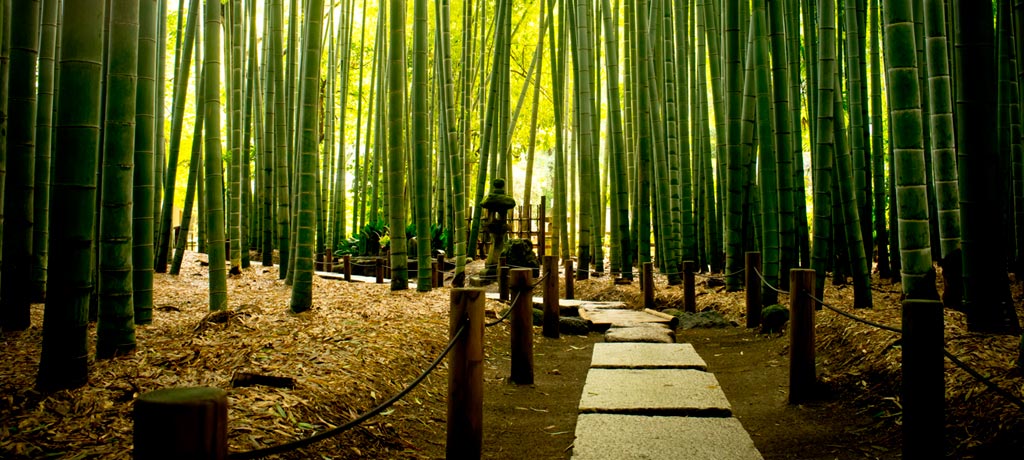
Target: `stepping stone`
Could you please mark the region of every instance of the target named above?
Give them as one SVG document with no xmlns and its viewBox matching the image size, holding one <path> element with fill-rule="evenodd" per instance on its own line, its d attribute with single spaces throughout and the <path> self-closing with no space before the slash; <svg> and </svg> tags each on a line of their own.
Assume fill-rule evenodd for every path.
<svg viewBox="0 0 1024 460">
<path fill-rule="evenodd" d="M 646 343 L 595 343 L 592 357 L 591 368 L 664 369 L 668 368 L 706 370 L 707 366 L 705 362 L 697 353 L 692 345 L 687 343 L 658 344 Z"/>
<path fill-rule="evenodd" d="M 763 460 L 761 454 L 757 451 L 751 438 L 736 418 L 661 417 L 603 414 L 581 414 L 577 420 L 572 458 L 577 460 L 664 459 L 693 460 Z"/>
<path fill-rule="evenodd" d="M 602 413 L 609 414 L 723 417 L 731 417 L 731 407 L 714 374 L 692 369 L 590 369 L 583 389 L 579 406 L 580 413 Z"/>
<path fill-rule="evenodd" d="M 656 323 L 669 325 L 673 320 L 670 318 L 665 318 L 640 310 L 615 309 L 597 308 L 583 306 L 579 310 L 580 316 L 590 320 L 594 325 L 597 330 L 603 330 L 614 325 L 620 325 L 642 323 Z"/>
<path fill-rule="evenodd" d="M 675 342 L 675 337 L 674 332 L 666 327 L 656 324 L 648 326 L 624 327 L 615 327 L 608 329 L 605 335 L 605 342 L 637 342 L 661 344 L 670 344 Z"/>
<path fill-rule="evenodd" d="M 625 302 L 619 301 L 579 301 L 577 307 L 584 308 L 589 310 L 594 309 L 598 310 L 607 309 L 627 309 Z"/>
</svg>

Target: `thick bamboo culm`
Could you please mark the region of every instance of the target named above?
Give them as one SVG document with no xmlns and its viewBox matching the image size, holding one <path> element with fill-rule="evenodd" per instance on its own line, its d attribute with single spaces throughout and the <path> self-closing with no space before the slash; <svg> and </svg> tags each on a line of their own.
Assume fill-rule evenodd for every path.
<svg viewBox="0 0 1024 460">
<path fill-rule="evenodd" d="M 510 379 L 512 383 L 521 384 L 532 384 L 534 380 L 533 353 L 533 303 L 532 270 L 528 268 L 518 268 L 511 270 L 511 283 L 512 289 L 515 293 L 515 300 L 512 306 L 511 337 L 510 351 L 511 357 L 511 366 Z"/>
</svg>

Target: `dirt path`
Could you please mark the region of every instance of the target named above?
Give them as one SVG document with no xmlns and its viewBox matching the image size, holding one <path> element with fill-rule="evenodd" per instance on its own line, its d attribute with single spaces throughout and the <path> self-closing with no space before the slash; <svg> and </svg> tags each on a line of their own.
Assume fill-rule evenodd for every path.
<svg viewBox="0 0 1024 460">
<path fill-rule="evenodd" d="M 766 337 L 741 327 L 721 329 L 695 329 L 677 332 L 679 341 L 692 343 L 718 379 L 731 403 L 735 415 L 750 433 L 757 447 L 766 459 L 899 459 L 898 435 L 850 404 L 842 404 L 837 395 L 827 395 L 819 402 L 795 406 L 787 404 L 788 368 L 788 336 Z M 488 458 L 570 459 L 579 399 L 589 366 L 593 343 L 604 340 L 602 334 L 592 333 L 587 337 L 564 336 L 556 341 L 535 335 L 535 385 L 514 385 L 506 382 L 509 374 L 508 331 L 506 325 L 487 332 L 487 366 L 485 371 L 484 438 L 483 457 Z"/>
<path fill-rule="evenodd" d="M 741 327 L 732 327 L 723 329 L 695 329 L 677 332 L 678 340 L 692 343 L 707 363 L 709 372 L 714 373 L 731 403 L 734 414 L 748 431 L 762 455 L 767 459 L 882 459 L 899 458 L 898 435 L 850 404 L 843 404 L 841 396 L 825 393 L 819 402 L 800 405 L 788 405 L 788 335 L 767 337 Z"/>
</svg>

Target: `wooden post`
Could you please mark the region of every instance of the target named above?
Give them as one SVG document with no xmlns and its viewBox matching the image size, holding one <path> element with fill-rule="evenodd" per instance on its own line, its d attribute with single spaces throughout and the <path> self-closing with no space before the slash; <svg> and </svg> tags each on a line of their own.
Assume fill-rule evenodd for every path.
<svg viewBox="0 0 1024 460">
<path fill-rule="evenodd" d="M 902 366 L 903 454 L 904 458 L 942 458 L 944 454 L 943 442 L 945 393 L 944 382 L 944 361 L 943 352 L 944 342 L 943 305 L 940 301 L 908 299 L 902 303 Z"/>
<path fill-rule="evenodd" d="M 815 284 L 815 271 L 810 269 L 791 269 L 790 274 L 790 310 L 791 314 L 790 327 L 790 361 L 789 384 L 789 403 L 795 404 L 805 401 L 811 398 L 816 379 L 815 370 L 815 337 L 814 326 L 815 302 L 810 296 Z"/>
<path fill-rule="evenodd" d="M 545 274 L 543 298 L 544 308 L 544 317 L 542 334 L 546 337 L 553 338 L 559 338 L 559 321 L 560 311 L 558 287 L 558 277 L 557 256 L 544 256 L 543 262 Z"/>
<path fill-rule="evenodd" d="M 324 271 L 324 254 L 319 252 L 315 254 L 314 271 Z"/>
<path fill-rule="evenodd" d="M 683 262 L 683 273 L 684 277 L 683 281 L 684 301 L 684 311 L 689 312 L 696 312 L 695 291 L 695 269 L 696 263 L 693 261 L 689 260 Z"/>
<path fill-rule="evenodd" d="M 348 253 L 343 256 L 343 269 L 344 277 L 345 281 L 351 281 L 351 257 Z"/>
<path fill-rule="evenodd" d="M 745 277 L 746 328 L 754 328 L 760 325 L 762 305 L 761 286 L 760 278 L 758 274 L 761 270 L 761 253 L 755 251 L 745 252 L 745 267 L 744 271 Z"/>
<path fill-rule="evenodd" d="M 445 269 L 445 258 L 443 254 L 438 254 L 437 259 L 438 269 L 439 271 L 437 275 L 438 278 L 436 282 L 437 287 L 444 287 Z"/>
<path fill-rule="evenodd" d="M 511 338 L 510 350 L 511 354 L 511 365 L 510 380 L 517 384 L 534 384 L 533 355 L 533 303 L 532 270 L 528 268 L 519 268 L 511 270 L 511 285 L 516 294 L 515 301 L 511 308 L 513 309 L 510 334 Z"/>
<path fill-rule="evenodd" d="M 376 284 L 383 284 L 384 276 L 384 272 L 383 259 L 378 256 L 375 260 L 375 266 Z"/>
<path fill-rule="evenodd" d="M 448 356 L 449 372 L 448 387 L 446 457 L 462 459 L 480 459 L 482 450 L 483 386 L 483 344 L 485 292 L 480 289 L 457 288 L 452 290 L 450 295 L 451 303 L 449 335 L 453 337 L 463 325 L 467 328 L 458 339 L 456 344 Z"/>
<path fill-rule="evenodd" d="M 193 387 L 189 388 L 167 388 L 144 393 L 135 402 L 133 411 L 134 425 L 134 458 L 140 460 L 184 459 L 221 460 L 227 457 L 227 399 L 225 390 L 208 387 Z"/>
<path fill-rule="evenodd" d="M 431 263 L 431 287 L 434 288 L 440 287 L 438 285 L 438 263 L 435 259 Z"/>
<path fill-rule="evenodd" d="M 565 299 L 574 299 L 574 272 L 573 263 L 572 259 L 565 259 Z"/>
<path fill-rule="evenodd" d="M 655 293 L 653 277 L 653 262 L 643 262 L 642 267 L 643 290 L 644 308 L 655 308 Z"/>
<path fill-rule="evenodd" d="M 326 253 L 328 254 L 325 254 L 325 266 L 324 268 L 326 272 L 333 272 L 334 270 L 334 255 L 330 253 Z"/>
<path fill-rule="evenodd" d="M 541 202 L 539 212 L 538 237 L 538 254 L 540 258 L 546 256 L 546 196 L 541 195 Z"/>
<path fill-rule="evenodd" d="M 510 267 L 501 264 L 499 272 L 499 299 L 503 301 L 509 300 L 509 285 Z"/>
<path fill-rule="evenodd" d="M 532 206 L 525 206 L 525 213 L 521 222 L 525 222 L 525 228 L 524 230 L 525 238 L 531 241 L 531 244 L 533 239 L 532 234 Z"/>
</svg>

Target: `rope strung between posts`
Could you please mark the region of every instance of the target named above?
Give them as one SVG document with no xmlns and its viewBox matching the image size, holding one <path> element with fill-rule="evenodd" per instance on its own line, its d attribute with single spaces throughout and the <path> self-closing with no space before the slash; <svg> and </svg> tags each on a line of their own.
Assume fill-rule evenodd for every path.
<svg viewBox="0 0 1024 460">
<path fill-rule="evenodd" d="M 963 370 L 990 389 L 1002 396 L 1024 411 L 1024 401 L 1023 401 L 997 385 L 988 378 L 982 375 L 957 358 L 947 350 L 943 349 L 944 355 L 955 365 Z"/>
<path fill-rule="evenodd" d="M 896 333 L 902 333 L 901 329 L 885 325 L 861 318 L 841 310 L 830 305 L 818 298 L 808 291 L 805 290 L 804 293 L 813 300 L 824 307 L 850 319 L 884 330 Z"/>
<path fill-rule="evenodd" d="M 501 316 L 494 321 L 485 323 L 485 327 L 491 327 L 497 325 L 501 323 L 510 316 L 514 309 L 510 305 Z M 516 295 L 512 302 L 512 306 L 517 302 L 520 296 L 521 291 L 516 293 Z"/>
<path fill-rule="evenodd" d="M 944 348 L 943 353 L 955 366 L 963 370 L 990 389 L 1019 407 L 1024 410 L 1024 401 L 1018 398 L 1008 391 L 1000 387 L 991 380 L 980 373 L 956 357 L 950 352 Z M 903 334 L 901 329 L 876 323 L 853 315 L 829 305 L 809 292 L 804 291 L 810 298 L 824 307 L 841 315 L 854 320 L 877 328 L 896 333 Z"/>
<path fill-rule="evenodd" d="M 244 460 L 260 458 L 271 455 L 284 453 L 298 449 L 337 435 L 352 428 L 377 415 L 401 399 L 415 388 L 430 374 L 436 369 L 444 358 L 453 348 L 467 328 L 464 323 L 455 333 L 443 352 L 429 365 L 427 369 L 406 387 L 390 399 L 345 424 L 315 435 L 305 438 L 279 445 L 250 451 L 231 453 L 226 457 L 231 460 Z"/>
<path fill-rule="evenodd" d="M 485 323 L 485 327 L 491 327 L 499 324 L 508 318 L 511 314 L 513 310 L 511 306 L 515 304 L 518 300 L 520 296 L 526 290 L 521 290 L 517 292 L 515 297 L 510 304 L 510 306 L 499 318 L 492 322 Z M 539 277 L 537 281 L 529 286 L 529 291 L 541 284 L 547 277 L 549 273 L 546 273 L 540 277 Z"/>
<path fill-rule="evenodd" d="M 754 268 L 754 272 L 760 279 L 763 285 L 767 286 L 770 289 L 774 291 L 779 294 L 788 295 L 789 291 L 779 289 L 773 286 L 766 280 L 758 269 Z"/>
</svg>

